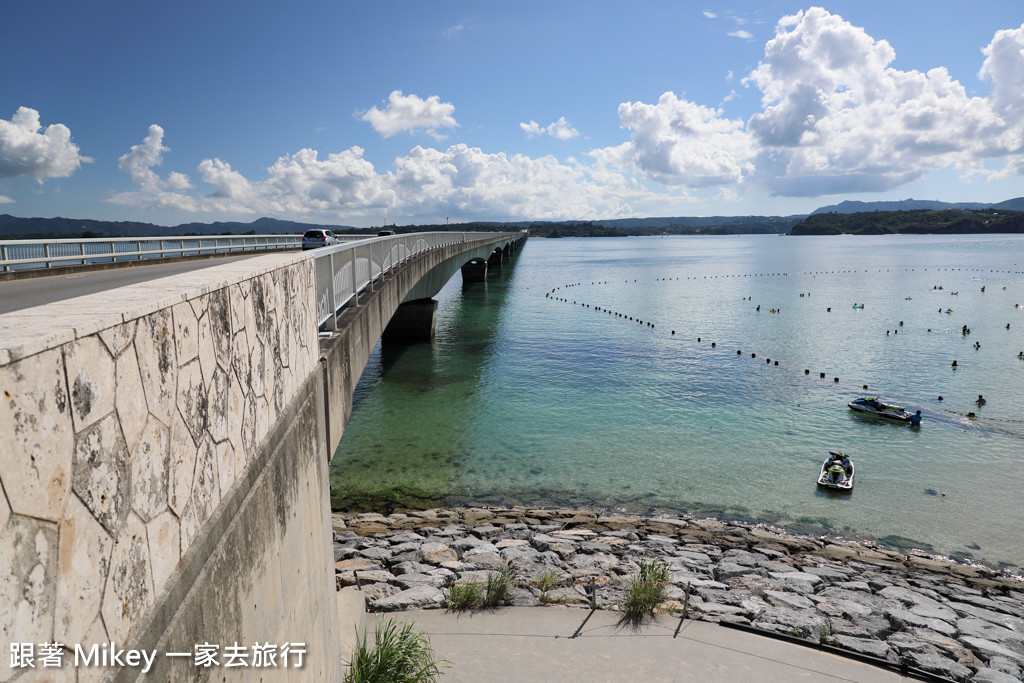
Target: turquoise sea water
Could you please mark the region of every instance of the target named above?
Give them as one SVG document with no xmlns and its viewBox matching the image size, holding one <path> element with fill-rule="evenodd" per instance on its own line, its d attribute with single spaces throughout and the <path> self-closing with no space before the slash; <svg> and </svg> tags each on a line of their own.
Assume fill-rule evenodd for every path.
<svg viewBox="0 0 1024 683">
<path fill-rule="evenodd" d="M 1024 359 L 1024 236 L 791 237 L 761 236 L 529 240 L 501 274 L 464 288 L 458 275 L 441 293 L 435 342 L 402 347 L 377 347 L 357 390 L 353 414 L 332 464 L 332 500 L 338 509 L 473 504 L 590 505 L 640 512 L 668 511 L 769 522 L 801 532 L 886 539 L 1018 568 L 1024 566 Z M 858 466 L 855 490 L 846 496 L 818 490 L 814 479 L 829 449 L 849 452 Z M 858 416 L 846 404 L 861 395 L 877 395 L 925 415 L 920 430 Z M 980 393 L 989 401 L 980 409 L 974 402 Z"/>
</svg>

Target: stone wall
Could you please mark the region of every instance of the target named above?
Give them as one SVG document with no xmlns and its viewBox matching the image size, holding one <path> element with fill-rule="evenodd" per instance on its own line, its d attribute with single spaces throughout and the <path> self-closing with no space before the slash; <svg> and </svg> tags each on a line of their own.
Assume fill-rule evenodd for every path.
<svg viewBox="0 0 1024 683">
<path fill-rule="evenodd" d="M 329 565 L 330 541 L 323 404 L 313 293 L 313 260 L 308 254 L 269 255 L 0 316 L 0 612 L 0 632 L 5 652 L 0 682 L 41 672 L 9 666 L 9 643 L 61 643 L 64 647 L 63 668 L 48 670 L 44 678 L 74 680 L 73 648 L 111 642 L 158 649 L 157 664 L 169 647 L 191 649 L 197 643 L 306 642 L 306 671 L 319 680 L 337 677 L 337 654 L 321 645 L 337 641 L 337 621 Z M 79 668 L 78 681 L 113 676 L 135 678 L 138 667 Z"/>
</svg>

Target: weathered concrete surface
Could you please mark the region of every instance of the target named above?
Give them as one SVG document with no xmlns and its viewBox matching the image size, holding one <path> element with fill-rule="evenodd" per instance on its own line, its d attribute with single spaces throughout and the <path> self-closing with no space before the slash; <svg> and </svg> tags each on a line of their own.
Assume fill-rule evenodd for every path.
<svg viewBox="0 0 1024 683">
<path fill-rule="evenodd" d="M 330 565 L 329 491 L 321 377 L 319 372 L 311 254 L 275 254 L 0 316 L 0 435 L 0 635 L 7 659 L 9 643 L 63 643 L 63 667 L 47 672 L 55 679 L 136 678 L 140 667 L 73 667 L 74 647 L 113 642 L 158 648 L 157 666 L 168 646 L 190 651 L 198 644 L 306 643 L 305 668 L 293 675 L 329 680 L 340 677 L 337 614 Z M 32 669 L 0 667 L 0 682 L 31 675 Z M 196 673 L 191 661 L 179 677 L 190 679 Z M 180 671 L 162 668 L 159 681 Z"/>
<path fill-rule="evenodd" d="M 315 372 L 281 416 L 256 457 L 228 492 L 216 514 L 203 527 L 166 586 L 164 600 L 143 630 L 129 640 L 129 647 L 160 652 L 191 652 L 198 642 L 220 643 L 222 652 L 236 644 L 245 648 L 251 664 L 254 644 L 272 643 L 280 656 L 282 645 L 299 643 L 305 651 L 302 669 L 277 667 L 260 670 L 260 675 L 273 680 L 339 680 L 342 656 L 339 650 L 338 607 L 331 582 L 332 574 L 329 523 L 322 512 L 329 507 L 328 464 L 323 444 L 322 384 Z M 197 674 L 193 660 L 185 658 L 158 657 L 148 680 L 189 680 Z M 211 671 L 227 680 L 247 680 L 253 676 L 252 670 L 217 668 Z M 135 672 L 125 669 L 114 680 L 136 680 Z"/>
</svg>

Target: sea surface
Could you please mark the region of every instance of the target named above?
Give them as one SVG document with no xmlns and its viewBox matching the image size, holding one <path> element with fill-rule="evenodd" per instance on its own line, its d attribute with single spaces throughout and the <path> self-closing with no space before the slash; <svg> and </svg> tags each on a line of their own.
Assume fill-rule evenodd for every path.
<svg viewBox="0 0 1024 683">
<path fill-rule="evenodd" d="M 345 510 L 473 504 L 575 505 L 642 513 L 666 512 L 765 522 L 797 532 L 866 539 L 1002 566 L 1020 574 L 1024 556 L 1024 359 L 1024 236 L 790 236 L 789 235 L 531 239 L 488 282 L 463 285 L 458 274 L 440 294 L 434 343 L 377 347 L 357 388 L 353 413 L 331 466 L 333 506 Z M 899 404 L 925 417 L 919 429 L 860 416 L 847 408 L 848 401 L 866 394 Z M 818 489 L 815 478 L 829 450 L 846 451 L 857 465 L 855 490 L 845 495 Z"/>
</svg>

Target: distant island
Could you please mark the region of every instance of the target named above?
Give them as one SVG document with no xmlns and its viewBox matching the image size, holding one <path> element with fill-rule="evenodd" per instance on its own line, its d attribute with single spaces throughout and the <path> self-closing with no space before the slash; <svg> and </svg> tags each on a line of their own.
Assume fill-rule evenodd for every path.
<svg viewBox="0 0 1024 683">
<path fill-rule="evenodd" d="M 817 209 L 809 215 L 767 216 L 655 217 L 578 221 L 494 221 L 415 225 L 387 225 L 365 228 L 319 223 L 307 223 L 264 217 L 248 222 L 185 223 L 174 226 L 163 226 L 142 222 L 60 218 L 24 218 L 0 214 L 0 239 L 140 237 L 264 234 L 300 234 L 309 229 L 324 228 L 340 233 L 374 235 L 383 227 L 401 233 L 425 231 L 496 231 L 528 229 L 531 236 L 552 238 L 678 235 L 782 234 L 803 235 L 856 234 L 941 234 L 1024 233 L 1024 196 L 995 204 L 945 202 L 909 199 L 900 201 L 868 202 L 847 201 Z"/>
<path fill-rule="evenodd" d="M 988 208 L 978 210 L 956 209 L 933 210 L 928 209 L 850 213 L 818 213 L 810 215 L 792 227 L 790 235 L 834 235 L 843 234 L 866 235 L 903 234 L 972 234 L 995 233 L 1024 233 L 1024 212 Z"/>
</svg>

